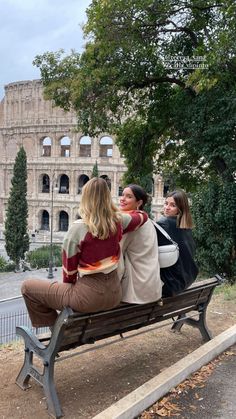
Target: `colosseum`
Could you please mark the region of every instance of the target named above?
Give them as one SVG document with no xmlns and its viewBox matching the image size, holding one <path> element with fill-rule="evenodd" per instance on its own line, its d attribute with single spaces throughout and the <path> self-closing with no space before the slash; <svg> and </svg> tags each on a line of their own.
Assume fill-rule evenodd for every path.
<svg viewBox="0 0 236 419">
<path fill-rule="evenodd" d="M 1 147 L 0 166 L 0 227 L 3 231 L 6 212 L 6 207 L 10 190 L 15 158 L 20 146 L 24 146 L 27 156 L 28 177 L 27 181 L 28 185 L 27 194 L 29 215 L 28 220 L 29 233 L 40 232 L 47 235 L 51 227 L 54 232 L 64 232 L 77 216 L 81 190 L 83 186 L 91 176 L 93 168 L 97 161 L 99 175 L 108 181 L 114 201 L 117 203 L 122 190 L 122 177 L 126 169 L 125 163 L 115 143 L 115 139 L 106 133 L 96 138 L 91 138 L 76 130 L 76 115 L 72 112 L 65 112 L 59 108 L 53 107 L 51 101 L 45 101 L 43 97 L 43 88 L 40 80 L 35 80 L 11 83 L 5 86 L 5 95 L 0 104 L 0 143 Z M 157 176 L 153 179 L 153 215 L 157 216 L 163 202 L 163 183 L 161 178 Z"/>
</svg>

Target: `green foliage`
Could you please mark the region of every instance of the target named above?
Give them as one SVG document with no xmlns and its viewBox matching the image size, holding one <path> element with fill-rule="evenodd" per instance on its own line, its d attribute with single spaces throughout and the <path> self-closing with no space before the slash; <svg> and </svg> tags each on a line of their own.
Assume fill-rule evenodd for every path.
<svg viewBox="0 0 236 419">
<path fill-rule="evenodd" d="M 226 283 L 220 286 L 216 287 L 214 294 L 219 295 L 223 295 L 224 300 L 228 301 L 232 300 L 235 301 L 236 297 L 236 283 L 232 284 L 231 284 L 227 282 Z"/>
<path fill-rule="evenodd" d="M 27 253 L 26 257 L 26 261 L 29 262 L 31 267 L 34 268 L 46 268 L 49 266 L 50 254 L 50 246 L 43 246 L 39 248 L 34 250 Z M 52 248 L 53 260 L 53 266 L 57 267 L 61 266 L 61 246 L 53 244 Z"/>
<path fill-rule="evenodd" d="M 220 82 L 210 90 L 204 91 L 193 100 L 189 100 L 184 93 L 176 97 L 175 126 L 182 135 L 185 140 L 182 144 L 176 145 L 174 149 L 175 153 L 173 160 L 177 162 L 176 168 L 179 167 L 181 172 L 179 178 L 183 180 L 183 175 L 190 173 L 195 180 L 195 184 L 199 185 L 207 179 L 214 178 L 216 174 L 220 175 L 222 179 L 229 182 L 233 182 L 233 176 L 236 166 L 235 139 L 236 113 L 235 92 L 236 84 L 232 77 L 231 86 L 226 87 L 224 82 Z M 187 135 L 190 139 L 186 139 Z"/>
<path fill-rule="evenodd" d="M 46 97 L 50 98 L 53 93 L 53 100 L 57 106 L 61 106 L 63 108 L 68 111 L 71 108 L 70 103 L 71 98 L 70 96 L 70 92 L 72 88 L 73 80 L 76 76 L 78 72 L 78 66 L 80 58 L 80 55 L 74 51 L 72 51 L 70 56 L 65 57 L 61 59 L 64 53 L 64 49 L 60 49 L 57 53 L 48 52 L 40 56 L 35 57 L 33 64 L 36 66 L 41 66 L 41 73 L 42 77 L 46 83 L 53 81 L 52 85 L 48 89 L 46 93 Z"/>
<path fill-rule="evenodd" d="M 194 235 L 197 247 L 197 257 L 201 270 L 211 275 L 218 273 L 226 273 L 228 278 L 232 282 L 236 281 L 236 231 L 235 227 L 236 223 L 236 183 L 229 184 L 217 180 L 211 181 L 209 185 L 204 186 L 194 195 L 193 199 L 192 210 L 195 223 Z"/>
<path fill-rule="evenodd" d="M 3 271 L 7 263 L 5 259 L 0 254 L 0 271 Z"/>
<path fill-rule="evenodd" d="M 116 141 L 121 153 L 125 158 L 125 162 L 128 169 L 124 176 L 123 181 L 124 185 L 128 183 L 135 183 L 144 186 L 143 178 L 153 173 L 153 157 L 149 156 L 153 154 L 155 144 L 153 132 L 151 131 L 146 123 L 138 119 L 136 120 L 129 118 L 124 124 L 117 129 L 117 139 Z M 133 153 L 133 157 L 132 161 L 129 157 L 134 147 L 138 147 L 138 153 Z"/>
<path fill-rule="evenodd" d="M 160 174 L 173 187 L 180 187 L 189 192 L 197 191 L 194 206 L 196 225 L 195 233 L 198 246 L 198 258 L 202 269 L 208 272 L 223 271 L 233 280 L 235 276 L 235 234 L 232 227 L 235 222 L 235 185 L 236 167 L 235 138 L 236 116 L 236 7 L 235 0 L 212 1 L 208 0 L 158 0 L 93 0 L 87 10 L 88 21 L 84 27 L 84 33 L 87 40 L 84 52 L 80 56 L 73 51 L 70 56 L 64 57 L 63 50 L 53 54 L 49 52 L 37 57 L 34 64 L 40 68 L 47 97 L 66 110 L 72 108 L 77 112 L 79 129 L 92 136 L 100 132 L 115 134 L 120 151 L 124 156 L 128 170 L 123 180 L 125 184 L 132 182 L 138 183 L 145 187 L 150 184 L 153 171 Z M 191 64 L 200 64 L 196 69 Z M 181 67 L 175 66 L 177 60 Z"/>
<path fill-rule="evenodd" d="M 25 151 L 22 146 L 16 156 L 11 183 L 12 184 L 8 201 L 6 214 L 5 231 L 6 251 L 11 260 L 18 266 L 20 259 L 24 259 L 25 252 L 29 249 L 29 237 L 27 231 L 28 203 L 27 205 L 27 160 Z"/>
<path fill-rule="evenodd" d="M 15 268 L 15 264 L 10 262 L 6 261 L 4 257 L 0 256 L 0 272 L 7 272 L 14 271 Z"/>
<path fill-rule="evenodd" d="M 93 167 L 91 178 L 98 177 L 99 177 L 99 174 L 97 161 L 96 161 Z"/>
<path fill-rule="evenodd" d="M 87 40 L 84 52 L 80 55 L 74 51 L 67 57 L 62 50 L 55 53 L 49 52 L 35 58 L 34 64 L 40 68 L 46 96 L 66 110 L 72 108 L 77 112 L 79 128 L 86 134 L 94 135 L 99 132 L 107 132 L 117 134 L 117 142 L 121 152 L 125 155 L 128 172 L 126 178 L 139 179 L 142 171 L 144 176 L 155 171 L 175 180 L 175 184 L 189 190 L 194 190 L 204 181 L 218 175 L 231 182 L 235 171 L 235 137 L 236 39 L 236 6 L 234 0 L 225 0 L 213 2 L 209 0 L 168 1 L 138 0 L 98 0 L 92 2 L 87 11 L 88 20 L 84 28 L 84 34 Z M 205 64 L 205 68 L 191 68 L 191 64 Z M 182 68 L 174 67 L 177 57 Z M 148 159 L 151 165 L 148 170 Z M 155 156 L 160 157 L 155 162 Z"/>
</svg>

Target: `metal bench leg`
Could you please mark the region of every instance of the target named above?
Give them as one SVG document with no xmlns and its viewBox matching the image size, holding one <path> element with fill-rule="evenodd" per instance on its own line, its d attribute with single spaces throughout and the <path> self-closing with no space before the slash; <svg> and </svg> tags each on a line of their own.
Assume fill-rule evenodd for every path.
<svg viewBox="0 0 236 419">
<path fill-rule="evenodd" d="M 16 379 L 16 383 L 21 389 L 26 390 L 26 389 L 31 387 L 29 383 L 30 375 L 29 373 L 32 366 L 33 354 L 27 347 L 25 350 L 25 354 L 24 363 Z"/>
<path fill-rule="evenodd" d="M 204 341 L 206 342 L 212 339 L 213 337 L 211 332 L 208 327 L 206 323 L 206 309 L 205 309 L 200 313 L 199 320 L 199 325 L 200 331 L 202 335 Z"/>
<path fill-rule="evenodd" d="M 212 335 L 210 331 L 207 326 L 206 321 L 206 309 L 204 308 L 203 310 L 199 312 L 199 320 L 191 319 L 186 319 L 186 324 L 188 324 L 194 327 L 197 327 L 199 330 L 202 336 L 204 342 L 207 342 L 212 339 Z"/>
<path fill-rule="evenodd" d="M 22 325 L 21 327 L 17 327 L 17 334 L 21 335 L 25 342 L 25 356 L 24 363 L 16 380 L 17 385 L 24 390 L 29 387 L 30 387 L 28 383 L 31 377 L 39 384 L 43 387 L 44 392 L 46 399 L 49 414 L 56 419 L 62 418 L 63 414 L 56 391 L 54 383 L 54 368 L 55 356 L 57 356 L 57 350 L 56 345 L 58 336 L 51 338 L 49 345 L 45 347 L 32 332 Z M 33 362 L 33 356 L 35 355 L 40 359 L 43 365 L 43 372 L 40 372 Z"/>
<path fill-rule="evenodd" d="M 178 316 L 177 320 L 175 320 L 171 328 L 172 331 L 175 332 L 180 331 L 182 327 L 185 322 L 185 319 L 186 315 L 184 314 L 182 314 Z M 182 319 L 184 320 L 181 320 Z"/>
<path fill-rule="evenodd" d="M 51 362 L 49 361 L 48 365 L 44 365 L 43 384 L 44 391 L 46 398 L 47 406 L 49 415 L 56 419 L 58 419 L 64 416 L 60 406 L 59 398 L 58 398 L 54 382 L 54 360 Z"/>
<path fill-rule="evenodd" d="M 194 319 L 186 317 L 186 314 L 183 314 L 179 315 L 177 319 L 172 326 L 171 329 L 173 332 L 180 331 L 183 325 L 183 324 L 187 324 L 193 327 L 194 327 L 198 328 L 202 336 L 204 342 L 206 342 L 212 339 L 212 335 L 206 324 L 206 311 L 207 305 L 205 306 L 199 307 L 199 319 Z"/>
</svg>

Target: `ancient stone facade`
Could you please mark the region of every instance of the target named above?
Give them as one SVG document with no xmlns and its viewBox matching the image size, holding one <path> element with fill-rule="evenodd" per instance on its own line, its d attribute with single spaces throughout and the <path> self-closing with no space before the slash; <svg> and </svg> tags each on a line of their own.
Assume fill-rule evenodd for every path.
<svg viewBox="0 0 236 419">
<path fill-rule="evenodd" d="M 77 216 L 82 187 L 91 176 L 94 165 L 97 161 L 99 175 L 108 181 L 114 201 L 118 203 L 118 197 L 121 190 L 121 180 L 126 169 L 125 165 L 113 138 L 107 132 L 96 138 L 91 138 L 76 130 L 76 115 L 72 112 L 65 113 L 62 109 L 53 107 L 51 101 L 44 101 L 42 85 L 39 80 L 11 83 L 5 87 L 5 96 L 0 104 L 0 226 L 4 228 L 7 201 L 9 194 L 15 158 L 20 146 L 24 147 L 27 155 L 28 177 L 28 205 L 29 211 L 28 226 L 31 233 L 38 230 L 49 231 L 52 224 L 54 232 L 67 230 L 69 225 Z M 153 182 L 153 211 L 156 216 L 162 205 L 163 199 L 163 186 L 161 178 L 156 177 Z"/>
</svg>

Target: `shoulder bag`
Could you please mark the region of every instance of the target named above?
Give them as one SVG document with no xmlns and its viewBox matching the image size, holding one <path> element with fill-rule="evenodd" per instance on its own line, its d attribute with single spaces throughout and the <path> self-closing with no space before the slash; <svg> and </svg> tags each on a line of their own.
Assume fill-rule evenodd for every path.
<svg viewBox="0 0 236 419">
<path fill-rule="evenodd" d="M 179 248 L 178 244 L 174 241 L 172 239 L 168 234 L 162 227 L 152 220 L 151 220 L 155 228 L 157 234 L 157 230 L 158 230 L 169 240 L 171 244 L 167 245 L 158 246 L 159 260 L 160 268 L 164 268 L 169 267 L 175 264 L 177 261 L 179 257 Z"/>
</svg>

